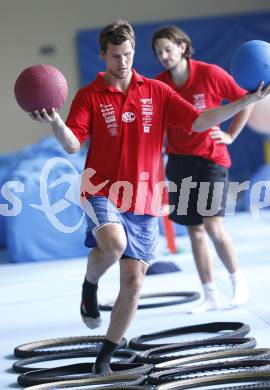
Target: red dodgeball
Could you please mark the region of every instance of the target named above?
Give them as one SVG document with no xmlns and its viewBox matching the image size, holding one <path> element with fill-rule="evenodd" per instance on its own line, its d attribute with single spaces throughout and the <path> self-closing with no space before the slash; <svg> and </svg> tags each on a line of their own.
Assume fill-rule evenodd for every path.
<svg viewBox="0 0 270 390">
<path fill-rule="evenodd" d="M 36 110 L 41 111 L 44 107 L 49 114 L 53 108 L 58 109 L 64 105 L 68 95 L 68 87 L 67 82 L 63 74 L 54 66 L 46 64 L 41 64 L 29 67 L 22 71 L 15 83 L 14 90 L 15 97 L 19 106 L 26 112 L 33 112 Z"/>
</svg>

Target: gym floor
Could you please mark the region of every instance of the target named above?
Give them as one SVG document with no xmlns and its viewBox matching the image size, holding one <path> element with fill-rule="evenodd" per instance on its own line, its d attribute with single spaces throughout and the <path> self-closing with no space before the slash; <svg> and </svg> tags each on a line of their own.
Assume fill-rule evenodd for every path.
<svg viewBox="0 0 270 390">
<path fill-rule="evenodd" d="M 14 347 L 32 341 L 61 337 L 91 335 L 105 335 L 109 320 L 110 312 L 102 312 L 103 323 L 101 327 L 92 331 L 88 330 L 82 322 L 79 313 L 81 286 L 85 271 L 86 259 L 82 258 L 35 263 L 10 264 L 5 257 L 5 252 L 0 253 L 1 280 L 0 289 L 1 320 L 0 324 L 1 346 L 0 355 L 3 372 L 0 376 L 0 389 L 20 388 L 16 383 L 17 374 L 11 370 L 12 363 L 16 360 L 13 355 Z M 269 237 L 270 212 L 265 212 L 260 220 L 255 220 L 247 213 L 241 213 L 225 219 L 226 226 L 234 240 L 239 259 L 250 288 L 250 302 L 244 306 L 236 309 L 228 309 L 231 293 L 231 287 L 226 271 L 214 254 L 216 280 L 223 306 L 223 310 L 201 314 L 188 314 L 189 309 L 199 303 L 197 301 L 185 304 L 137 311 L 136 316 L 126 334 L 127 339 L 143 334 L 175 327 L 217 321 L 240 321 L 248 324 L 251 329 L 249 336 L 256 338 L 258 347 L 270 347 L 270 323 L 269 298 L 270 294 L 269 271 L 270 235 Z M 189 241 L 186 236 L 177 237 L 178 255 L 168 254 L 164 237 L 160 237 L 159 260 L 172 260 L 181 268 L 181 272 L 146 276 L 142 293 L 182 291 L 196 291 L 201 292 L 200 285 L 191 254 Z M 117 264 L 107 272 L 100 283 L 99 292 L 100 303 L 117 296 L 119 276 Z"/>
</svg>

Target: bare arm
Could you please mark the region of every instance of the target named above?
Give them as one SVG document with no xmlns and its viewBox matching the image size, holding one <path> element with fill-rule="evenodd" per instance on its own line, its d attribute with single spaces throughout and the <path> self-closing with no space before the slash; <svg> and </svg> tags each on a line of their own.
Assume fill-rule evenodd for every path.
<svg viewBox="0 0 270 390">
<path fill-rule="evenodd" d="M 240 133 L 246 124 L 252 110 L 254 106 L 254 104 L 250 104 L 248 107 L 236 114 L 228 129 L 227 130 L 227 134 L 231 136 L 232 140 L 234 141 Z"/>
<path fill-rule="evenodd" d="M 60 143 L 63 147 L 66 152 L 70 153 L 74 153 L 80 150 L 81 145 L 79 141 L 72 131 L 67 127 L 62 119 L 58 113 L 53 108 L 50 116 L 44 108 L 41 113 L 37 111 L 33 114 L 29 112 L 29 116 L 33 119 L 41 123 L 49 123 L 51 126 L 53 131 L 56 138 Z"/>
<path fill-rule="evenodd" d="M 225 144 L 230 145 L 238 136 L 241 132 L 247 122 L 247 121 L 254 106 L 254 104 L 250 104 L 247 108 L 244 109 L 234 116 L 233 120 L 232 120 L 230 125 L 227 130 L 225 132 L 221 130 L 218 126 L 214 127 L 210 134 L 210 137 L 215 140 L 216 144 Z"/>
<path fill-rule="evenodd" d="M 263 81 L 258 88 L 257 92 L 247 94 L 242 98 L 226 105 L 211 109 L 203 111 L 193 124 L 192 129 L 194 131 L 201 132 L 206 130 L 218 124 L 223 122 L 237 114 L 241 111 L 248 107 L 250 104 L 260 100 L 267 96 L 270 92 L 270 84 L 263 90 Z"/>
</svg>

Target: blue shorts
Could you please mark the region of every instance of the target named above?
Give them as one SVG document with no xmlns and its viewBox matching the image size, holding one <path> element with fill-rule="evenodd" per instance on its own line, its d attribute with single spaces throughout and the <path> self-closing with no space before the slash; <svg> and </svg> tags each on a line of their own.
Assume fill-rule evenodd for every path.
<svg viewBox="0 0 270 390">
<path fill-rule="evenodd" d="M 137 215 L 131 212 L 122 212 L 109 200 L 105 197 L 101 196 L 94 196 L 88 199 L 86 212 L 87 226 L 85 242 L 85 246 L 91 248 L 96 247 L 97 243 L 95 238 L 95 234 L 100 227 L 109 223 L 118 223 L 122 225 L 125 231 L 127 239 L 127 245 L 123 255 L 125 257 L 132 258 L 148 262 L 154 259 L 158 241 L 158 218 L 150 215 Z"/>
</svg>

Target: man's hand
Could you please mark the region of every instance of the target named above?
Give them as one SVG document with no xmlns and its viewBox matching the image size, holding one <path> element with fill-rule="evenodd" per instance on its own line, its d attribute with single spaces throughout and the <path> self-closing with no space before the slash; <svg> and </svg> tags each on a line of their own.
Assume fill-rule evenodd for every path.
<svg viewBox="0 0 270 390">
<path fill-rule="evenodd" d="M 61 119 L 60 115 L 56 112 L 55 108 L 52 108 L 51 114 L 48 114 L 45 108 L 40 111 L 40 113 L 37 109 L 34 113 L 29 113 L 30 118 L 37 121 L 41 123 L 50 123 L 48 124 L 58 123 Z"/>
<path fill-rule="evenodd" d="M 255 102 L 265 98 L 270 92 L 270 83 L 263 89 L 265 82 L 263 81 L 261 81 L 257 90 L 257 91 L 247 94 L 255 97 L 254 103 Z"/>
<path fill-rule="evenodd" d="M 233 140 L 232 136 L 228 133 L 222 131 L 218 126 L 215 126 L 211 129 L 213 129 L 210 133 L 210 137 L 215 140 L 216 143 L 219 144 L 223 144 L 230 145 L 233 141 Z"/>
<path fill-rule="evenodd" d="M 65 124 L 61 117 L 53 107 L 52 111 L 49 115 L 45 108 L 40 111 L 37 110 L 33 113 L 29 113 L 30 118 L 41 123 L 47 123 L 51 125 L 53 131 L 56 138 L 64 148 L 66 152 L 70 153 L 74 153 L 79 150 L 81 145 L 78 139 L 74 134 Z"/>
</svg>

